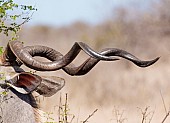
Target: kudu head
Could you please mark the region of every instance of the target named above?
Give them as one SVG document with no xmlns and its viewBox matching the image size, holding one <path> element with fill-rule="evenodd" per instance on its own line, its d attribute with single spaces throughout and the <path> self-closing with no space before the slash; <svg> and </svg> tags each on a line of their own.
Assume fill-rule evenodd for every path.
<svg viewBox="0 0 170 123">
<path fill-rule="evenodd" d="M 53 49 L 46 46 L 42 46 L 38 45 L 34 46 L 26 46 L 24 47 L 22 42 L 18 41 L 12 41 L 8 43 L 8 44 L 4 52 L 0 57 L 1 83 L 0 82 L 1 87 L 1 91 L 4 89 L 10 89 L 8 95 L 4 100 L 4 96 L 1 100 L 1 117 L 4 123 L 17 123 L 21 122 L 28 123 L 32 123 L 36 122 L 36 118 L 34 116 L 35 113 L 30 113 L 30 107 L 37 108 L 36 102 L 31 94 L 34 90 L 41 95 L 49 97 L 53 95 L 57 92 L 63 87 L 65 83 L 64 79 L 55 76 L 51 77 L 44 77 L 34 74 L 27 72 L 20 68 L 21 65 L 24 65 L 28 67 L 37 71 L 53 71 L 61 69 L 65 71 L 68 74 L 73 76 L 84 75 L 90 71 L 100 60 L 107 61 L 116 61 L 120 59 L 118 58 L 123 58 L 128 60 L 140 67 L 146 67 L 151 65 L 155 63 L 159 58 L 149 61 L 143 61 L 139 59 L 133 55 L 123 50 L 118 49 L 114 48 L 110 48 L 104 49 L 99 52 L 96 52 L 84 43 L 80 42 L 76 42 L 72 47 L 69 52 L 65 55 L 63 55 L 59 52 Z M 86 54 L 90 56 L 86 61 L 79 66 L 76 66 L 70 62 L 74 60 L 81 50 L 85 52 Z M 23 114 L 27 116 L 26 118 L 21 118 L 15 117 L 8 112 L 12 111 L 14 110 L 18 110 L 21 116 L 23 112 Z M 34 58 L 38 56 L 46 58 L 50 61 L 48 62 L 43 62 Z M 15 114 L 19 114 L 15 111 L 14 112 Z M 13 119 L 9 118 L 12 117 Z"/>
</svg>

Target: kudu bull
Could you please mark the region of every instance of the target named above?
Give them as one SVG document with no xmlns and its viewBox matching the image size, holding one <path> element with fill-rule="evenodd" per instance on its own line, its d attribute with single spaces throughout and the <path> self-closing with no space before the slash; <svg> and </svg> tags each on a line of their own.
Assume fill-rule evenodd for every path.
<svg viewBox="0 0 170 123">
<path fill-rule="evenodd" d="M 44 78 L 32 73 L 26 72 L 22 69 L 20 67 L 22 64 L 32 69 L 39 71 L 53 71 L 57 70 L 62 69 L 68 74 L 74 76 L 83 75 L 89 72 L 100 60 L 109 61 L 114 61 L 119 60 L 120 57 L 124 58 L 131 61 L 135 64 L 140 67 L 146 67 L 151 65 L 156 62 L 159 58 L 149 61 L 142 61 L 137 58 L 133 55 L 123 50 L 118 49 L 114 48 L 109 48 L 105 49 L 98 53 L 93 50 L 87 45 L 81 42 L 76 42 L 72 47 L 69 52 L 65 55 L 63 55 L 59 52 L 51 48 L 44 46 L 28 46 L 24 47 L 22 43 L 18 41 L 12 41 L 8 43 L 8 44 L 4 52 L 0 57 L 0 66 L 1 78 L 0 83 L 1 87 L 0 92 L 1 90 L 0 103 L 0 119 L 2 123 L 37 123 L 42 122 L 38 112 L 38 107 L 34 97 L 33 98 L 32 92 L 35 91 L 41 95 L 49 97 L 53 95 L 63 87 L 65 83 L 63 79 L 55 77 Z M 70 62 L 72 62 L 82 49 L 86 54 L 90 56 L 86 61 L 79 66 L 76 66 Z M 38 56 L 46 58 L 51 61 L 47 62 L 42 62 L 36 59 L 35 60 L 35 56 Z M 2 94 L 5 90 L 7 94 Z"/>
</svg>

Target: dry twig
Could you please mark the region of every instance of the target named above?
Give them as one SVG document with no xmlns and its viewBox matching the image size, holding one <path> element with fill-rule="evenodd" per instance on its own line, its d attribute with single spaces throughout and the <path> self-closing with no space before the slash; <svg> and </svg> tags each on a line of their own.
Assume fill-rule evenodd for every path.
<svg viewBox="0 0 170 123">
<path fill-rule="evenodd" d="M 89 121 L 88 120 L 99 110 L 97 108 L 93 113 L 89 115 L 87 119 L 86 119 L 81 123 L 85 123 Z"/>
<path fill-rule="evenodd" d="M 166 114 L 161 123 L 164 123 L 167 118 L 170 114 L 170 109 L 168 112 L 167 110 L 163 96 L 161 91 L 160 89 L 160 93 L 164 107 L 165 111 Z"/>
<path fill-rule="evenodd" d="M 168 116 L 169 116 L 170 112 L 170 111 L 168 111 L 165 116 L 161 123 L 164 123 Z"/>
<path fill-rule="evenodd" d="M 115 106 L 114 109 L 114 114 L 116 119 L 115 119 L 117 123 L 122 123 L 126 120 L 128 119 L 124 118 L 123 119 L 124 110 L 120 112 Z"/>
<path fill-rule="evenodd" d="M 142 114 L 142 120 L 141 123 L 146 123 L 148 119 L 148 123 L 151 123 L 151 120 L 152 120 L 154 114 L 154 111 L 150 111 L 150 112 L 148 112 L 149 106 L 146 107 L 144 111 L 142 109 L 138 107 L 139 110 L 141 111 L 141 114 Z M 150 115 L 151 115 L 151 116 Z M 150 116 L 150 117 L 149 116 Z"/>
</svg>

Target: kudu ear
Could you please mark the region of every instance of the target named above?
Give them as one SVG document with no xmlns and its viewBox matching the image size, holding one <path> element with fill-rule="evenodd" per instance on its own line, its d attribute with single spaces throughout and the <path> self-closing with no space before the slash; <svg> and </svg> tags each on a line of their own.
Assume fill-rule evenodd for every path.
<svg viewBox="0 0 170 123">
<path fill-rule="evenodd" d="M 54 76 L 46 77 L 48 76 L 42 76 L 42 81 L 41 83 L 37 88 L 36 92 L 40 93 L 39 94 L 44 96 L 45 97 L 49 97 L 55 94 L 64 87 L 65 83 L 65 80 L 62 78 Z"/>
<path fill-rule="evenodd" d="M 33 74 L 25 72 L 21 73 L 20 73 L 13 77 L 12 79 L 8 80 L 7 81 L 7 85 L 11 87 L 17 91 L 23 94 L 28 94 L 32 92 L 37 89 L 37 88 L 40 84 L 42 82 L 42 78 L 40 76 Z"/>
</svg>

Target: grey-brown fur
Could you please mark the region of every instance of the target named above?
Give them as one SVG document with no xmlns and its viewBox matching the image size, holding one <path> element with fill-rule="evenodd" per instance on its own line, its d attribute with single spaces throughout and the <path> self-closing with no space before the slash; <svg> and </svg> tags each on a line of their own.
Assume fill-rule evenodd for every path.
<svg viewBox="0 0 170 123">
<path fill-rule="evenodd" d="M 30 104 L 34 102 L 35 104 L 35 100 L 31 99 L 32 94 L 28 95 L 24 95 L 19 93 L 14 90 L 13 91 L 9 90 L 8 94 L 5 96 L 1 96 L 0 99 L 1 99 L 1 103 L 0 107 L 1 109 L 0 114 L 1 118 L 1 122 L 6 123 L 37 123 L 34 121 L 36 121 L 32 105 Z"/>
<path fill-rule="evenodd" d="M 2 86 L 1 85 L 0 91 L 1 93 L 5 91 L 6 91 L 6 94 L 1 94 L 0 97 L 0 121 L 3 123 L 37 123 L 35 122 L 36 120 L 34 115 L 34 111 L 33 108 L 37 108 L 36 102 L 33 97 L 32 94 L 28 94 L 26 95 L 19 93 L 15 90 L 11 88 L 9 89 L 7 89 Z M 2 77 L 6 76 L 10 76 L 10 75 L 14 74 L 14 70 L 12 67 L 8 67 L 0 66 L 0 71 L 2 71 Z M 4 82 L 4 80 L 1 80 L 0 83 L 3 84 Z"/>
</svg>

